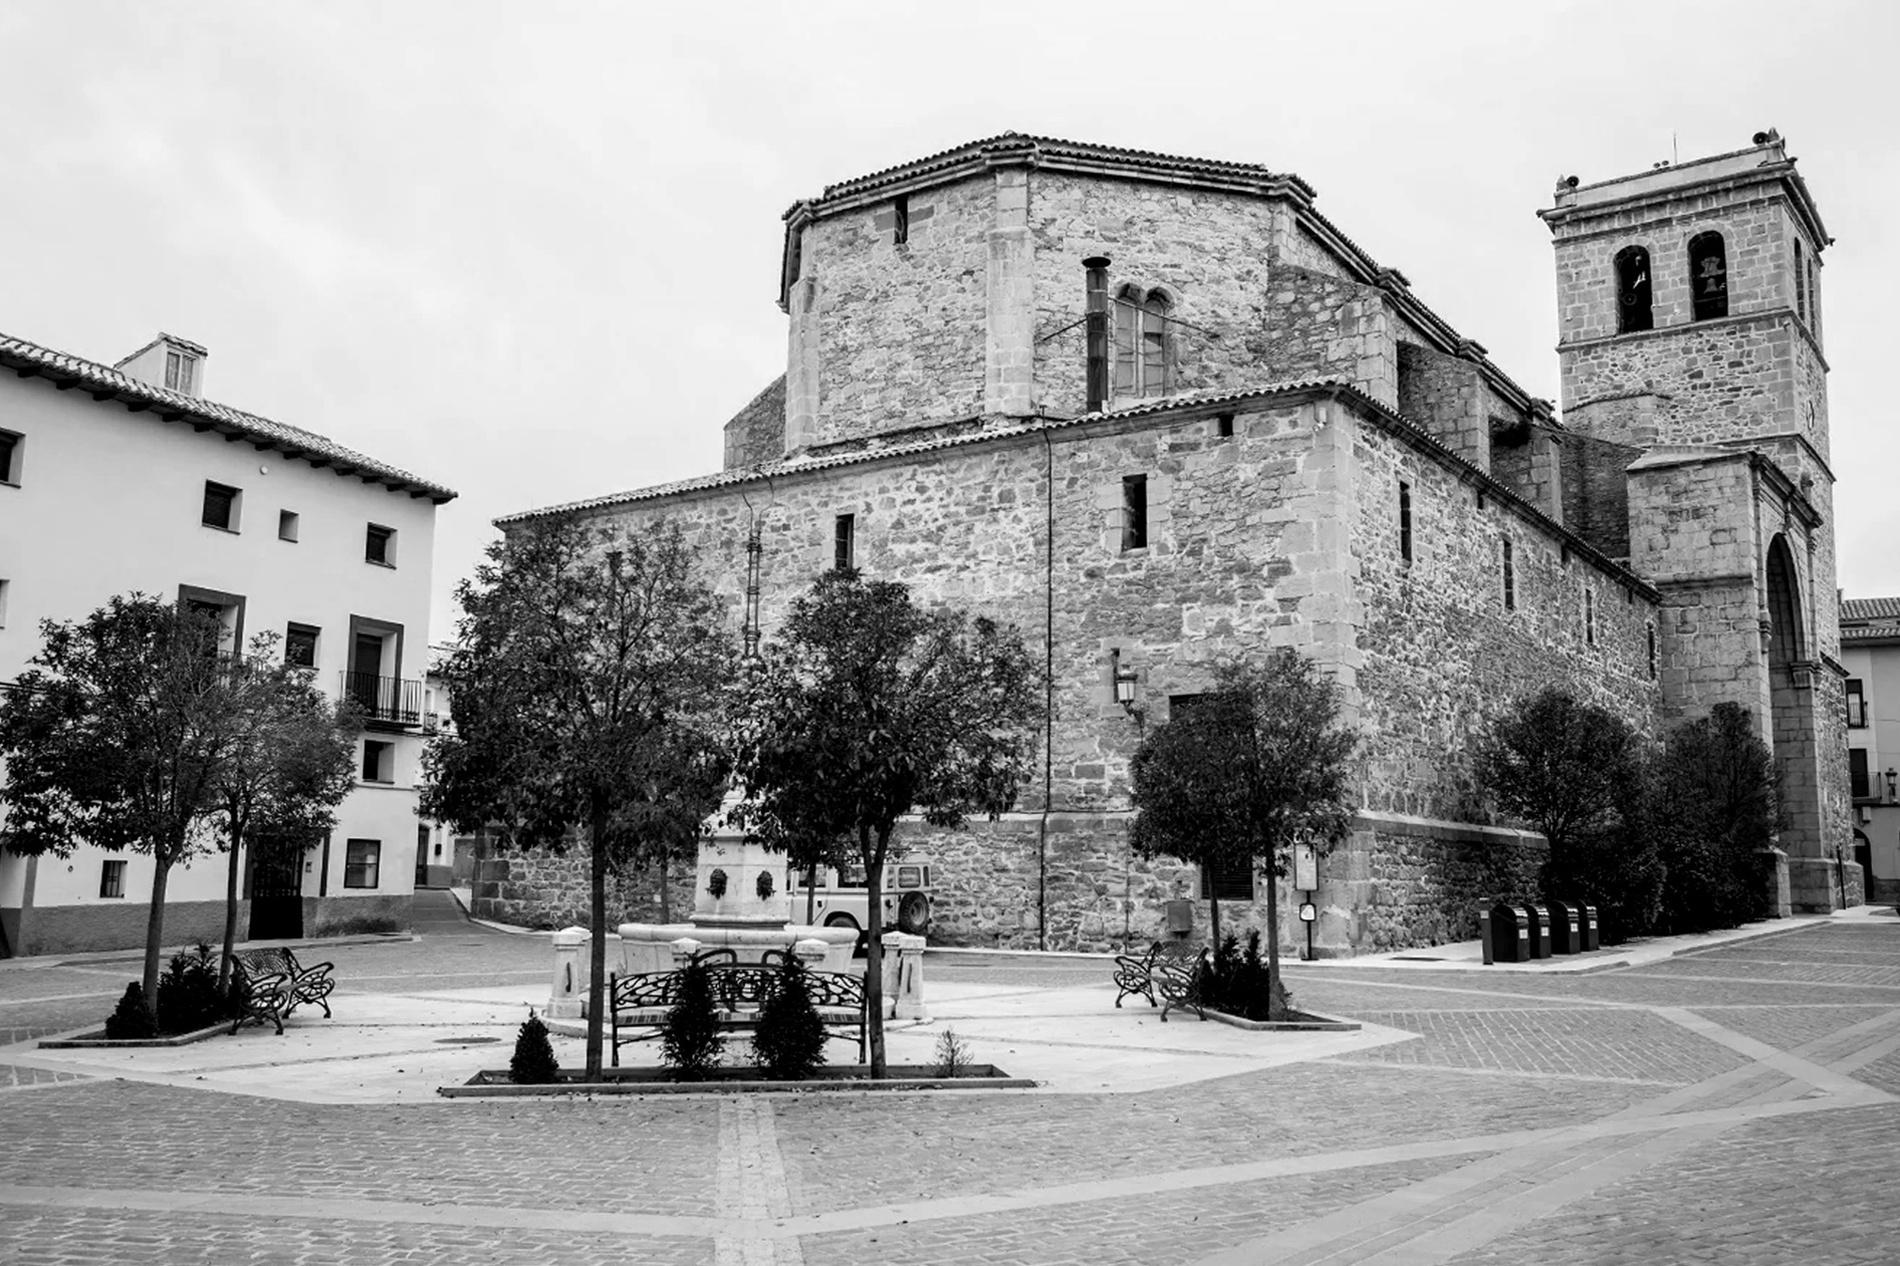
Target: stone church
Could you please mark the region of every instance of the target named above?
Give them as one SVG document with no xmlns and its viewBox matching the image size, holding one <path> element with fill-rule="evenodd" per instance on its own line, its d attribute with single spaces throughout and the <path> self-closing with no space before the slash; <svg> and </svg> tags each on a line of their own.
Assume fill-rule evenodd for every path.
<svg viewBox="0 0 1900 1266">
<path fill-rule="evenodd" d="M 908 827 L 910 855 L 931 864 L 931 937 L 952 944 L 1099 950 L 1156 936 L 1166 900 L 1218 887 L 1236 923 L 1264 923 L 1265 879 L 1135 861 L 1127 848 L 1130 755 L 1177 700 L 1207 688 L 1215 661 L 1287 645 L 1313 658 L 1343 687 L 1346 717 L 1363 732 L 1355 830 L 1318 865 L 1318 952 L 1348 954 L 1471 937 L 1479 904 L 1531 893 L 1542 838 L 1496 823 L 1473 776 L 1472 747 L 1484 725 L 1519 697 L 1560 681 L 1654 734 L 1725 699 L 1751 709 L 1784 776 L 1788 897 L 1798 910 L 1859 902 L 1859 868 L 1838 861 L 1850 829 L 1819 276 L 1827 232 L 1780 135 L 1767 131 L 1743 149 L 1594 183 L 1562 179 L 1543 218 L 1555 242 L 1562 409 L 1533 396 L 1319 210 L 1305 180 L 1261 167 L 1006 133 L 833 185 L 786 212 L 779 301 L 789 320 L 787 371 L 726 425 L 723 471 L 501 520 L 568 514 L 682 523 L 738 622 L 750 608 L 765 636 L 822 569 L 846 566 L 909 584 L 918 600 L 987 613 L 1013 625 L 1051 669 L 1043 750 L 1015 813 L 956 832 Z"/>
</svg>

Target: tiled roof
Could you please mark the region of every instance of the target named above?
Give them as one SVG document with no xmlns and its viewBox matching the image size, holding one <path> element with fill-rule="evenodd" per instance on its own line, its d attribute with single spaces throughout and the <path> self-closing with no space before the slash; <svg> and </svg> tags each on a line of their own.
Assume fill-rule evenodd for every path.
<svg viewBox="0 0 1900 1266">
<path fill-rule="evenodd" d="M 80 386 L 99 400 L 112 399 L 165 421 L 185 421 L 197 428 L 243 438 L 316 466 L 333 468 L 339 475 L 353 476 L 443 504 L 457 496 L 456 492 L 364 455 L 323 436 L 228 406 L 148 384 L 103 364 L 45 348 L 25 340 L 0 333 L 0 364 L 24 377 L 41 376 L 60 384 Z"/>
<path fill-rule="evenodd" d="M 1868 598 L 1864 599 L 1842 599 L 1839 617 L 1842 621 L 1859 621 L 1888 620 L 1900 621 L 1900 598 Z"/>
<path fill-rule="evenodd" d="M 1839 631 L 1840 639 L 1843 644 L 1859 642 L 1873 642 L 1889 640 L 1900 640 L 1900 622 L 1866 625 L 1843 625 Z"/>
</svg>

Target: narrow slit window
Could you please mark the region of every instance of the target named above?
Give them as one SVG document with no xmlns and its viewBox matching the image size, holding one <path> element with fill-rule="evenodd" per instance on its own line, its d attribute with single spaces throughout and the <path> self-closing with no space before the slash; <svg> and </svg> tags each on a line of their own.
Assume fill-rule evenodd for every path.
<svg viewBox="0 0 1900 1266">
<path fill-rule="evenodd" d="M 1586 645 L 1595 646 L 1595 615 L 1594 592 L 1587 587 L 1584 591 L 1584 626 Z"/>
<path fill-rule="evenodd" d="M 834 528 L 834 569 L 840 571 L 850 571 L 856 569 L 855 544 L 855 514 L 842 514 L 836 516 Z"/>
<path fill-rule="evenodd" d="M 18 433 L 0 429 L 0 484 L 18 485 L 20 481 L 19 474 L 20 457 L 23 446 L 23 437 Z"/>
<path fill-rule="evenodd" d="M 1399 540 L 1402 559 L 1407 565 L 1413 561 L 1412 496 L 1410 483 L 1401 481 L 1399 485 L 1398 501 L 1399 505 Z"/>
<path fill-rule="evenodd" d="M 1689 241 L 1688 251 L 1693 290 L 1693 319 L 1699 321 L 1728 316 L 1728 288 L 1724 240 L 1719 232 L 1709 231 L 1697 235 Z"/>
<path fill-rule="evenodd" d="M 1646 631 L 1647 657 L 1648 676 L 1651 681 L 1656 680 L 1658 673 L 1658 665 L 1656 631 L 1653 626 L 1647 626 Z"/>
<path fill-rule="evenodd" d="M 1850 764 L 1851 796 L 1856 799 L 1868 798 L 1870 794 L 1867 750 L 1863 748 L 1854 748 L 1849 750 Z"/>
<path fill-rule="evenodd" d="M 1216 420 L 1216 435 L 1220 438 L 1231 438 L 1234 434 L 1234 426 L 1235 418 L 1233 413 L 1221 413 Z"/>
<path fill-rule="evenodd" d="M 907 194 L 900 194 L 893 200 L 893 242 L 900 245 L 907 243 L 910 225 L 910 210 Z"/>
<path fill-rule="evenodd" d="M 1807 282 L 1804 250 L 1800 241 L 1796 240 L 1794 244 L 1794 286 L 1798 318 L 1804 323 L 1808 323 Z"/>
<path fill-rule="evenodd" d="M 1124 552 L 1144 548 L 1148 545 L 1147 479 L 1145 474 L 1124 476 L 1123 488 L 1122 548 Z"/>
<path fill-rule="evenodd" d="M 1615 261 L 1618 295 L 1618 333 L 1646 331 L 1653 328 L 1652 291 L 1649 254 L 1642 246 L 1629 246 L 1618 252 Z"/>
<path fill-rule="evenodd" d="M 1503 605 L 1506 610 L 1514 610 L 1516 603 L 1513 545 L 1511 541 L 1507 539 L 1502 542 L 1502 551 L 1501 560 Z"/>
</svg>

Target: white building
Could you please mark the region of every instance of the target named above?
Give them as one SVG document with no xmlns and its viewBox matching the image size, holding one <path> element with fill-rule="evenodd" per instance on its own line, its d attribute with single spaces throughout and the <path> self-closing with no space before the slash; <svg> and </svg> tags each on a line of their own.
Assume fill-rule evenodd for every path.
<svg viewBox="0 0 1900 1266">
<path fill-rule="evenodd" d="M 425 716 L 423 693 L 435 510 L 456 494 L 315 434 L 201 398 L 205 349 L 166 334 L 113 366 L 101 365 L 0 334 L 0 426 L 0 685 L 13 682 L 39 648 L 42 619 L 78 620 L 113 596 L 135 591 L 215 609 L 242 644 L 264 629 L 278 633 L 284 653 L 312 665 L 327 692 L 355 694 L 371 716 L 360 741 L 359 783 L 339 809 L 337 829 L 295 867 L 244 866 L 240 937 L 296 936 L 349 925 L 407 926 L 420 845 L 415 793 Z M 83 848 L 67 858 L 0 856 L 0 956 L 142 945 L 152 863 L 146 857 Z M 226 858 L 219 854 L 173 871 L 168 891 L 166 941 L 215 940 L 222 930 Z"/>
<path fill-rule="evenodd" d="M 1847 728 L 1852 796 L 1855 807 L 1854 847 L 1865 874 L 1866 896 L 1870 903 L 1900 902 L 1900 598 L 1842 599 L 1840 611 L 1841 656 L 1846 673 Z"/>
</svg>

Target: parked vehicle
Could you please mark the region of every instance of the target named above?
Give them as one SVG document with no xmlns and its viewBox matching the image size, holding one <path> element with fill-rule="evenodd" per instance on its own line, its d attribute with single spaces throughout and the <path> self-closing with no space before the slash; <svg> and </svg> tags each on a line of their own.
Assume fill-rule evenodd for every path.
<svg viewBox="0 0 1900 1266">
<path fill-rule="evenodd" d="M 806 923 L 809 905 L 811 923 L 824 926 L 849 926 L 865 934 L 874 924 L 867 911 L 868 889 L 863 866 L 853 864 L 842 869 L 821 867 L 811 871 L 787 870 L 788 915 L 794 923 Z M 875 922 L 880 931 L 896 930 L 916 935 L 927 935 L 930 907 L 930 864 L 906 860 L 885 865 L 881 892 L 882 916 Z"/>
</svg>

